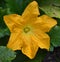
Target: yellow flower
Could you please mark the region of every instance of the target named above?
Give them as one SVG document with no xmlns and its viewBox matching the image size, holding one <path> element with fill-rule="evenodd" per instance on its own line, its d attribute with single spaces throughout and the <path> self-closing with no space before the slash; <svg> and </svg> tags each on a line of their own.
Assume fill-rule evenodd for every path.
<svg viewBox="0 0 60 62">
<path fill-rule="evenodd" d="M 35 1 L 34 1 L 30 3 L 25 10 L 22 15 L 13 14 L 4 16 L 4 20 L 9 29 L 10 29 L 11 33 L 9 41 L 7 45 L 7 47 L 12 49 L 13 50 L 21 50 L 23 54 L 24 54 L 30 58 L 31 59 L 33 59 L 35 56 L 38 50 L 38 48 L 46 49 L 49 50 L 50 44 L 50 37 L 45 33 L 48 32 L 49 32 L 52 27 L 57 24 L 56 20 L 55 20 L 50 17 L 46 15 L 38 16 L 40 15 L 37 2 Z"/>
</svg>

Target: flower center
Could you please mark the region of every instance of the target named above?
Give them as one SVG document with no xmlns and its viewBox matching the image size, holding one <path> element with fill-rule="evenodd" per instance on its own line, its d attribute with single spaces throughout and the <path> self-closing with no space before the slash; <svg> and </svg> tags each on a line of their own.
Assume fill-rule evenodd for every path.
<svg viewBox="0 0 60 62">
<path fill-rule="evenodd" d="M 25 27 L 24 30 L 25 33 L 28 33 L 30 31 L 30 27 Z"/>
</svg>

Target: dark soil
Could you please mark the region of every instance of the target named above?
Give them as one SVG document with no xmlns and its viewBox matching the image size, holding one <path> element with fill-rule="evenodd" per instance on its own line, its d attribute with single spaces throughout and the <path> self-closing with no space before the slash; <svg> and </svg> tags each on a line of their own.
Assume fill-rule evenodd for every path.
<svg viewBox="0 0 60 62">
<path fill-rule="evenodd" d="M 43 62 L 60 62 L 60 47 L 56 47 L 56 49 L 55 47 L 53 52 L 48 52 L 46 56 L 47 57 L 45 57 Z"/>
</svg>

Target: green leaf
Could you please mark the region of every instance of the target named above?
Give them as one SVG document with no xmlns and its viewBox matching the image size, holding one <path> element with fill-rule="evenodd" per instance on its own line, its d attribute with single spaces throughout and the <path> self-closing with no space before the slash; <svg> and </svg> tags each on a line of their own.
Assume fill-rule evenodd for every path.
<svg viewBox="0 0 60 62">
<path fill-rule="evenodd" d="M 4 22 L 3 17 L 6 13 L 6 9 L 3 9 L 1 6 L 0 8 L 0 28 L 5 28 L 6 26 Z"/>
<path fill-rule="evenodd" d="M 4 8 L 0 7 L 0 38 L 6 36 L 4 35 L 9 35 L 10 33 L 6 25 L 5 24 L 4 19 L 3 21 L 3 17 L 6 13 L 7 15 L 7 9 L 2 9 Z"/>
<path fill-rule="evenodd" d="M 57 25 L 60 26 L 60 19 L 59 18 L 55 18 L 57 21 Z"/>
<path fill-rule="evenodd" d="M 42 10 L 48 15 L 52 17 L 60 18 L 60 0 L 37 0 L 39 4 L 40 9 Z"/>
<path fill-rule="evenodd" d="M 50 47 L 49 51 L 53 51 L 54 50 L 54 46 L 51 44 L 50 43 Z"/>
<path fill-rule="evenodd" d="M 4 9 L 5 5 L 5 0 L 0 0 L 0 7 L 3 7 Z"/>
<path fill-rule="evenodd" d="M 6 0 L 6 4 L 8 8 L 10 8 L 11 13 L 13 13 L 22 14 L 22 13 L 27 5 L 29 4 L 27 3 L 29 3 L 33 0 Z"/>
<path fill-rule="evenodd" d="M 12 60 L 16 57 L 16 53 L 4 46 L 0 46 L 0 62 L 11 62 L 11 60 Z"/>
<path fill-rule="evenodd" d="M 49 33 L 51 40 L 51 44 L 56 47 L 59 46 L 60 46 L 60 26 L 55 26 L 54 29 L 53 27 Z"/>
<path fill-rule="evenodd" d="M 9 29 L 7 28 L 3 28 L 5 29 L 0 29 L 0 38 L 6 36 L 4 35 L 9 35 L 10 33 Z"/>
</svg>

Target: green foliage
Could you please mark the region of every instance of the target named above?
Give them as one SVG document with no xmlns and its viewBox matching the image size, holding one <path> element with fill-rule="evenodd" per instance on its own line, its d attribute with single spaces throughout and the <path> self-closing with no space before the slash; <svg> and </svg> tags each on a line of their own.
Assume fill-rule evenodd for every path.
<svg viewBox="0 0 60 62">
<path fill-rule="evenodd" d="M 0 7 L 3 7 L 4 9 L 5 5 L 5 0 L 0 0 Z"/>
<path fill-rule="evenodd" d="M 60 19 L 59 18 L 55 18 L 57 21 L 57 25 L 60 26 Z"/>
<path fill-rule="evenodd" d="M 3 17 L 3 16 L 7 14 L 7 9 L 2 9 L 4 8 L 0 7 L 0 38 L 6 36 L 4 35 L 9 35 L 9 31 L 4 22 Z"/>
<path fill-rule="evenodd" d="M 22 13 L 27 5 L 29 5 L 27 4 L 33 0 L 6 0 L 7 4 L 5 5 L 9 8 L 10 8 L 11 13 L 13 13 L 22 14 Z"/>
<path fill-rule="evenodd" d="M 0 38 L 5 36 L 8 35 L 10 34 L 8 33 L 10 33 L 8 28 L 3 28 L 5 29 L 1 28 L 0 31 Z"/>
<path fill-rule="evenodd" d="M 37 0 L 39 4 L 40 9 L 42 10 L 48 15 L 52 17 L 60 18 L 60 0 L 48 0 L 50 1 L 46 0 Z"/>
<path fill-rule="evenodd" d="M 1 6 L 0 8 L 0 28 L 5 28 L 6 26 L 3 20 L 3 17 L 6 13 L 6 9 L 3 9 Z"/>
<path fill-rule="evenodd" d="M 56 26 L 50 31 L 49 35 L 50 35 L 52 45 L 56 47 L 59 46 L 60 46 L 60 26 Z"/>
<path fill-rule="evenodd" d="M 16 53 L 4 46 L 0 46 L 0 62 L 11 62 L 11 60 L 12 60 L 16 57 Z"/>
<path fill-rule="evenodd" d="M 49 51 L 53 51 L 54 50 L 54 46 L 52 44 L 51 42 Z"/>
</svg>

